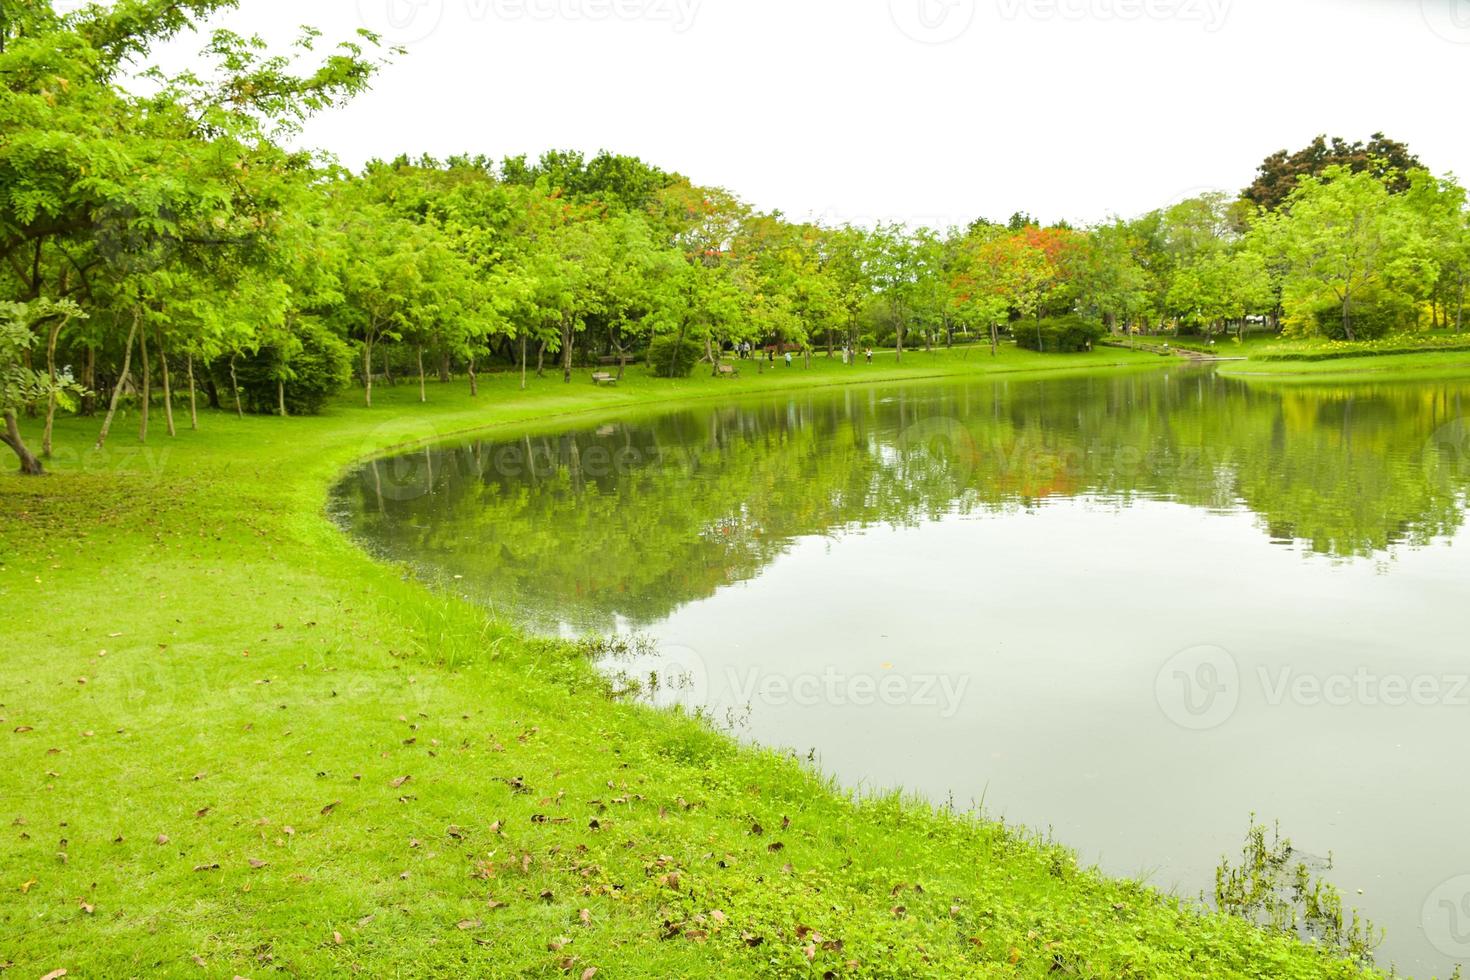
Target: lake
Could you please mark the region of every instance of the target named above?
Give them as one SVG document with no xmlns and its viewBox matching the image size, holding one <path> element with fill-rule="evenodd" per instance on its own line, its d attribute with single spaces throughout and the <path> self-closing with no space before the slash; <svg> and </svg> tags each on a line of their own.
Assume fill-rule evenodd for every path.
<svg viewBox="0 0 1470 980">
<path fill-rule="evenodd" d="M 1200 365 L 1099 375 L 838 388 L 574 424 L 511 438 L 468 439 L 366 464 L 338 488 L 334 507 L 369 548 L 540 632 L 634 638 L 607 667 L 655 701 L 702 711 L 740 737 L 802 753 L 855 789 L 901 787 L 1048 833 L 1109 873 L 1136 876 L 1189 897 L 1211 891 L 1219 859 L 1238 854 L 1252 812 L 1322 862 L 1345 900 L 1388 932 L 1378 962 L 1424 976 L 1470 957 L 1470 542 L 1462 538 L 1470 486 L 1470 382 L 1268 383 L 1227 379 Z"/>
</svg>

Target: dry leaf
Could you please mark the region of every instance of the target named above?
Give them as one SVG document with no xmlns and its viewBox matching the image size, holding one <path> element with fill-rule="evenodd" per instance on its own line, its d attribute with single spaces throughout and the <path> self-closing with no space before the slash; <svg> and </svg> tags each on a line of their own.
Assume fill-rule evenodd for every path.
<svg viewBox="0 0 1470 980">
<path fill-rule="evenodd" d="M 332 934 L 333 943 L 336 945 L 342 945 L 345 941 L 343 935 L 338 931 L 334 931 Z"/>
<path fill-rule="evenodd" d="M 62 968 L 53 971 L 43 976 L 40 980 L 57 980 L 68 975 L 68 969 Z"/>
<path fill-rule="evenodd" d="M 483 926 L 483 921 L 476 919 L 467 919 L 457 922 L 457 928 L 461 930 L 469 930 L 479 928 Z"/>
<path fill-rule="evenodd" d="M 329 814 L 342 802 L 338 800 L 329 803 L 323 807 L 320 812 L 323 816 Z"/>
<path fill-rule="evenodd" d="M 156 845 L 164 845 L 169 843 L 170 838 L 165 834 L 160 833 L 155 840 Z"/>
<path fill-rule="evenodd" d="M 598 968 L 594 967 L 589 967 L 581 974 L 581 980 L 592 980 L 598 974 Z"/>
<path fill-rule="evenodd" d="M 405 776 L 398 777 L 392 780 L 390 784 L 393 788 L 398 788 L 402 786 L 412 778 L 411 775 L 403 775 Z"/>
<path fill-rule="evenodd" d="M 256 869 L 261 869 L 268 866 L 268 862 L 254 858 L 250 858 L 249 863 L 250 867 Z"/>
<path fill-rule="evenodd" d="M 38 883 L 36 879 L 31 879 L 20 884 L 20 890 L 22 894 L 28 893 L 31 888 Z"/>
<path fill-rule="evenodd" d="M 585 925 L 590 925 L 591 919 L 590 909 L 583 908 L 579 912 L 579 920 Z"/>
</svg>

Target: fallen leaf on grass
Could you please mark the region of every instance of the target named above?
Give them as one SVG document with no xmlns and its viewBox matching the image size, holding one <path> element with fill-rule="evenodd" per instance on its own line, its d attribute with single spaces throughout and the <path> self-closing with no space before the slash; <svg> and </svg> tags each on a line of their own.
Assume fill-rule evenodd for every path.
<svg viewBox="0 0 1470 980">
<path fill-rule="evenodd" d="M 592 980 L 598 972 L 598 968 L 594 967 L 589 967 L 581 974 L 581 980 Z"/>
<path fill-rule="evenodd" d="M 31 879 L 20 884 L 20 890 L 22 894 L 28 893 L 30 889 L 38 883 L 36 879 Z"/>
<path fill-rule="evenodd" d="M 28 733 L 34 730 L 31 726 L 23 725 L 15 728 L 13 732 L 20 734 Z"/>
<path fill-rule="evenodd" d="M 86 902 L 85 899 L 79 899 L 79 908 L 86 914 L 90 915 L 94 913 L 94 906 Z"/>
<path fill-rule="evenodd" d="M 590 925 L 591 921 L 591 915 L 589 909 L 584 908 L 579 911 L 579 920 L 585 925 Z"/>
<path fill-rule="evenodd" d="M 195 872 L 218 870 L 221 866 L 217 863 L 210 863 L 208 864 L 203 864 L 193 867 Z"/>
<path fill-rule="evenodd" d="M 261 869 L 268 866 L 268 862 L 260 859 L 250 858 L 248 862 L 251 868 L 256 869 Z"/>
<path fill-rule="evenodd" d="M 155 844 L 160 846 L 169 843 L 170 838 L 165 834 L 160 833 L 155 839 Z"/>
<path fill-rule="evenodd" d="M 484 924 L 482 920 L 474 919 L 466 919 L 458 922 L 456 927 L 461 930 L 468 930 L 480 928 Z"/>
<path fill-rule="evenodd" d="M 332 935 L 333 943 L 336 945 L 342 945 L 345 941 L 343 935 L 338 931 L 334 931 Z"/>
<path fill-rule="evenodd" d="M 400 788 L 412 778 L 411 775 L 403 775 L 405 776 L 398 777 L 392 780 L 390 784 L 393 788 Z"/>
<path fill-rule="evenodd" d="M 62 968 L 53 971 L 43 976 L 40 980 L 57 980 L 68 975 L 68 969 Z"/>
<path fill-rule="evenodd" d="M 341 800 L 331 802 L 321 808 L 320 814 L 324 815 L 328 815 L 339 805 Z"/>
</svg>

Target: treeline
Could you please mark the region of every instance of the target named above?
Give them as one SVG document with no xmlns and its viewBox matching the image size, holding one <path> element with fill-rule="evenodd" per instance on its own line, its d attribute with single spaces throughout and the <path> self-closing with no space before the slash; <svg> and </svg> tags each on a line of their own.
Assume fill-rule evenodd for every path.
<svg viewBox="0 0 1470 980">
<path fill-rule="evenodd" d="M 1269 329 L 1353 339 L 1430 326 L 1461 326 L 1470 241 L 1463 189 L 1424 170 L 1404 146 L 1378 135 L 1368 144 L 1316 141 L 1301 152 L 1268 157 L 1255 184 L 1240 195 L 1206 194 L 1141 216 L 1080 229 L 1017 215 L 1004 224 L 978 220 L 964 228 L 838 227 L 792 221 L 629 156 L 551 152 L 539 158 L 402 158 L 349 173 L 327 159 L 284 148 L 306 118 L 362 91 L 388 52 L 368 33 L 329 49 L 310 31 L 284 56 L 224 29 L 209 35 L 204 70 L 174 75 L 146 69 L 149 48 L 233 4 L 230 0 L 125 0 L 59 17 L 47 2 L 0 3 L 0 433 L 27 472 L 40 472 L 57 411 L 99 413 L 100 446 L 121 403 L 136 404 L 143 439 L 157 410 L 171 435 L 181 412 L 197 427 L 199 401 L 236 412 L 312 413 L 355 378 L 370 405 L 374 384 L 410 382 L 427 398 L 426 377 L 462 377 L 473 391 L 486 368 L 570 375 L 577 364 L 601 364 L 620 373 L 635 360 L 662 376 L 716 369 L 722 352 L 745 345 L 803 355 L 881 345 L 904 350 L 977 338 L 1049 351 L 1085 349 L 1109 333 Z M 37 452 L 21 436 L 22 417 L 41 425 Z"/>
</svg>

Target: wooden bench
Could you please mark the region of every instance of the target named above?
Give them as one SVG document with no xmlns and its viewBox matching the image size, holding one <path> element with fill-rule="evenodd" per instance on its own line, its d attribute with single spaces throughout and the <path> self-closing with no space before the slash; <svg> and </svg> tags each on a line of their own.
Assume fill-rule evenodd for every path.
<svg viewBox="0 0 1470 980">
<path fill-rule="evenodd" d="M 717 368 L 718 376 L 723 377 L 736 377 L 739 373 L 738 367 L 734 365 L 721 363 Z"/>
<path fill-rule="evenodd" d="M 596 385 L 611 384 L 617 384 L 617 379 L 612 373 L 599 371 L 595 372 L 591 375 L 592 380 Z"/>
</svg>

